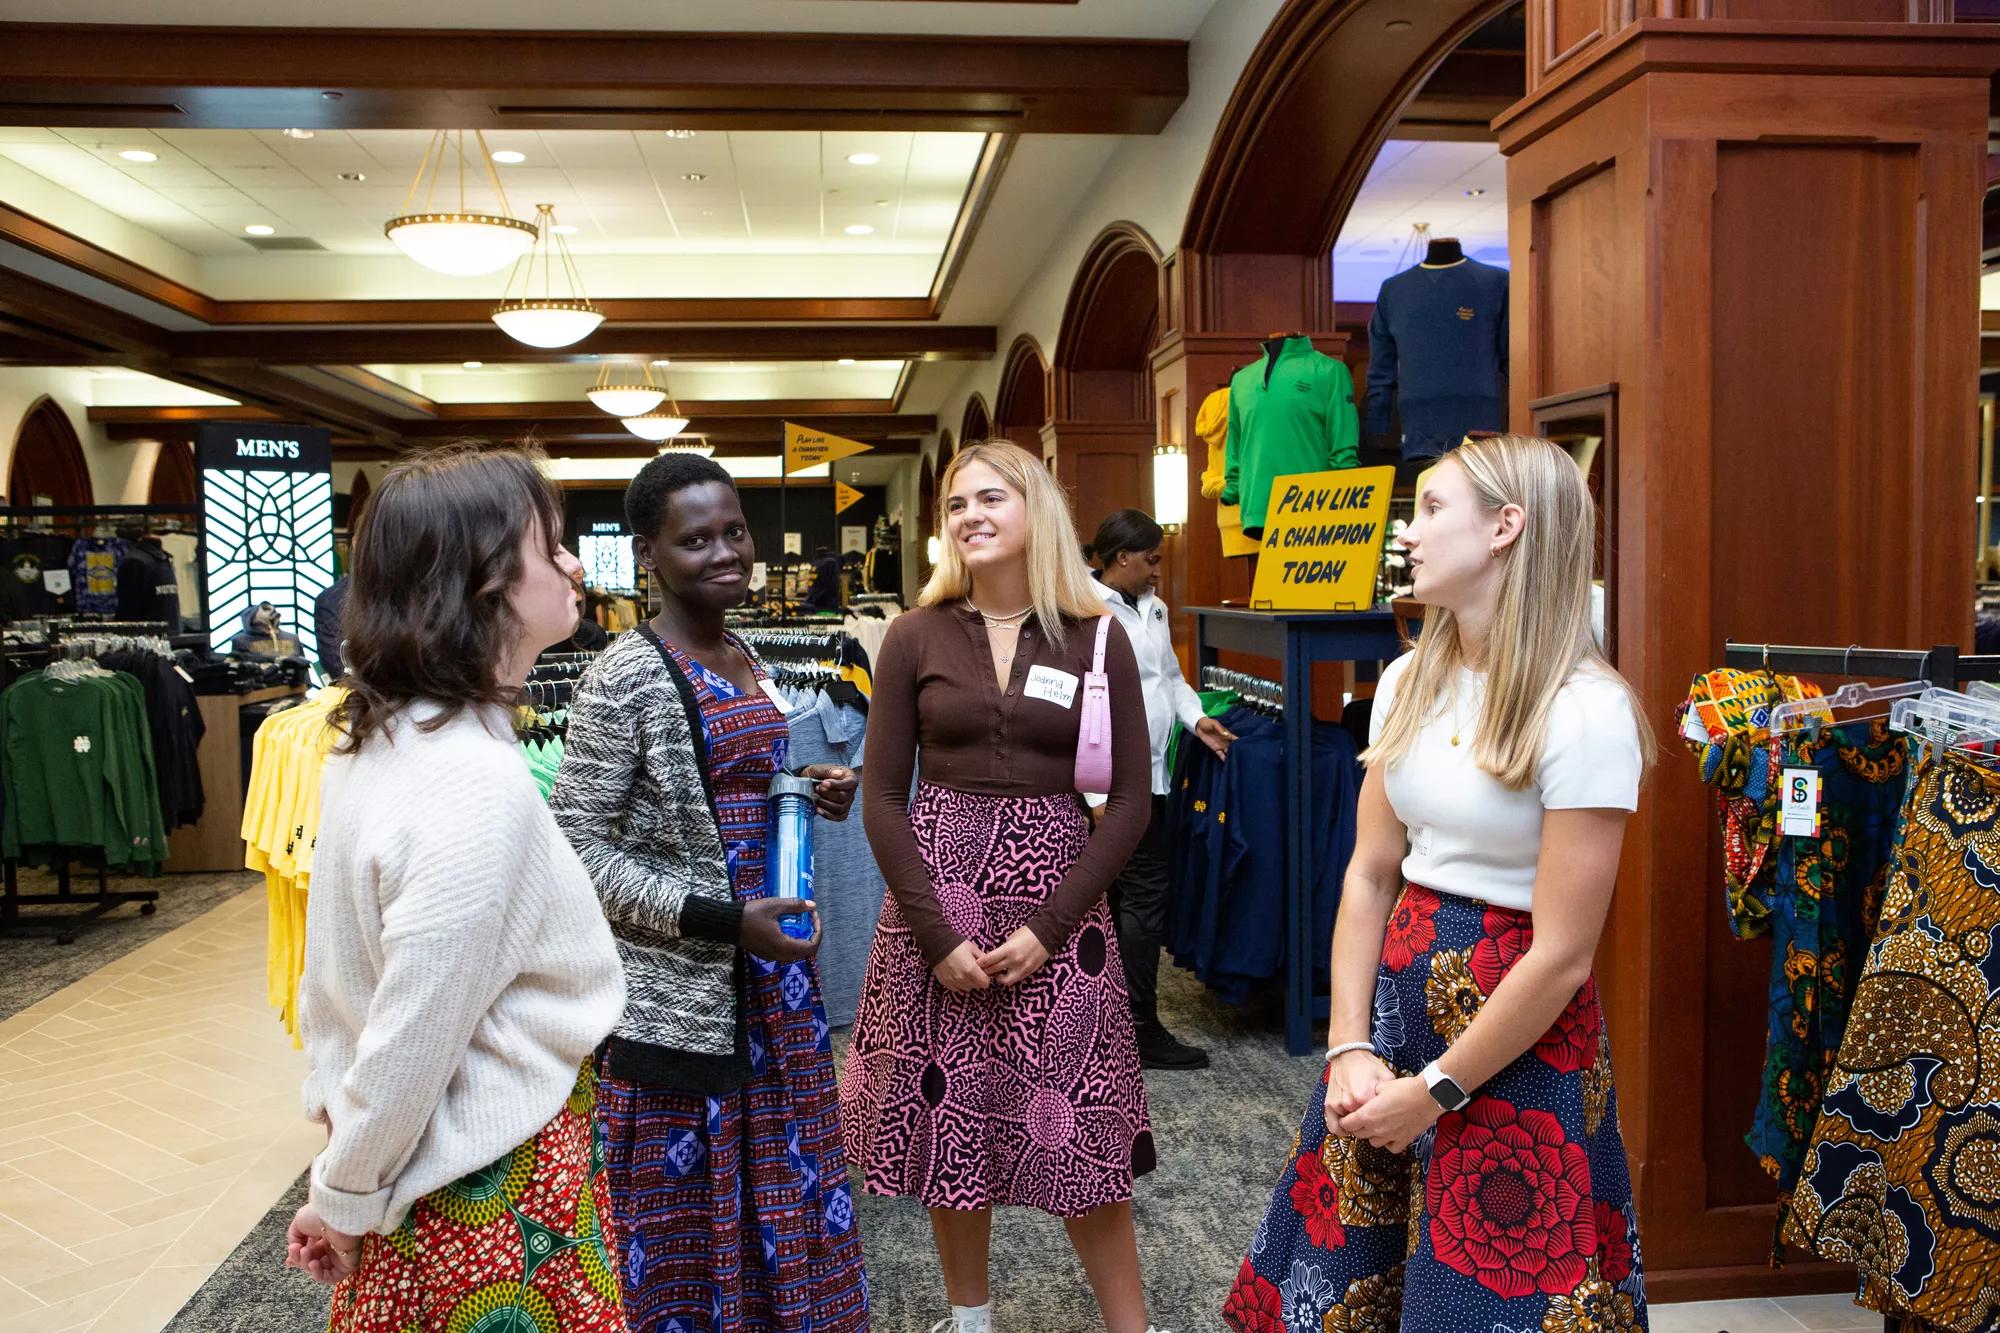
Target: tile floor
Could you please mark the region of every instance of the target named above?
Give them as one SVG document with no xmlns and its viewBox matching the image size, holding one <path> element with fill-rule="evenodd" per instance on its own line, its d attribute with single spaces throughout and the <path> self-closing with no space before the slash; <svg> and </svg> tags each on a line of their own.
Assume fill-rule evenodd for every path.
<svg viewBox="0 0 2000 1333">
<path fill-rule="evenodd" d="M 133 952 L 0 1023 L 0 1333 L 153 1333 L 162 1327 L 308 1164 L 324 1134 L 298 1110 L 303 1061 L 263 1002 L 265 907 L 261 886 Z"/>
<path fill-rule="evenodd" d="M 265 895 L 257 887 L 0 1023 L 0 1333 L 157 1333 L 305 1169 L 322 1134 L 300 1116 L 296 1097 L 304 1063 L 264 1004 Z M 1653 1333 L 1880 1333 L 1882 1323 L 1840 1295 L 1655 1306 Z"/>
</svg>

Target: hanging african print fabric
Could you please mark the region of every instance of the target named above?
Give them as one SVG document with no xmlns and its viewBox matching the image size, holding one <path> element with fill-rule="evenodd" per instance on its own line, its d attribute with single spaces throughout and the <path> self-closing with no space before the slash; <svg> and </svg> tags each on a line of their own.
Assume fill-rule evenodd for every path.
<svg viewBox="0 0 2000 1333">
<path fill-rule="evenodd" d="M 1825 726 L 1810 720 L 1805 730 L 1774 736 L 1766 729 L 1771 707 L 1782 700 L 1818 697 L 1819 688 L 1790 676 L 1720 670 L 1697 677 L 1682 712 L 1683 733 L 1701 762 L 1704 780 L 1715 786 L 1723 825 L 1730 924 L 1740 939 L 1771 937 L 1773 952 L 1768 992 L 1767 1047 L 1759 1098 L 1746 1142 L 1787 1199 L 1797 1177 L 1831 1066 L 1845 1030 L 1858 964 L 1873 932 L 1908 774 L 1907 743 L 1880 719 Z M 1808 837 L 1779 836 L 1780 773 L 1800 768 L 1818 774 L 1821 794 L 1818 833 Z"/>
<path fill-rule="evenodd" d="M 1857 1266 L 1861 1304 L 1948 1333 L 1984 1331 L 2000 1323 L 2000 1295 L 1991 1277 L 2000 1267 L 2000 1196 L 1994 1163 L 2000 1160 L 2000 1089 L 1993 1080 L 1993 1014 L 2000 1009 L 2000 776 L 1963 750 L 1942 750 L 1919 757 L 1884 893 L 1879 922 L 1793 1198 L 1789 1236 L 1825 1258 Z"/>
</svg>

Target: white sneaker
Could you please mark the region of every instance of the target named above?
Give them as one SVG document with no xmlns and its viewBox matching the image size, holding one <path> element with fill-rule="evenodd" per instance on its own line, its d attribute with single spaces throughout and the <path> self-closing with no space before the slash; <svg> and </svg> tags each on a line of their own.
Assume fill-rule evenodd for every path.
<svg viewBox="0 0 2000 1333">
<path fill-rule="evenodd" d="M 932 1326 L 928 1333 L 991 1333 L 990 1305 L 962 1315 L 955 1312 L 941 1319 Z"/>
</svg>

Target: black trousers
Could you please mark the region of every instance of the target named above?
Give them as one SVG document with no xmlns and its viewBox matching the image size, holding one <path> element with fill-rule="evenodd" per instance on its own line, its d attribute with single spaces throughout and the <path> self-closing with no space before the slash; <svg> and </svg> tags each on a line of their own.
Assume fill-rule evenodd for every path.
<svg viewBox="0 0 2000 1333">
<path fill-rule="evenodd" d="M 1142 840 L 1108 890 L 1135 1024 L 1141 1032 L 1158 1024 L 1158 977 L 1160 953 L 1167 920 L 1169 883 L 1165 852 L 1167 807 L 1165 796 L 1153 796 L 1150 821 Z"/>
</svg>

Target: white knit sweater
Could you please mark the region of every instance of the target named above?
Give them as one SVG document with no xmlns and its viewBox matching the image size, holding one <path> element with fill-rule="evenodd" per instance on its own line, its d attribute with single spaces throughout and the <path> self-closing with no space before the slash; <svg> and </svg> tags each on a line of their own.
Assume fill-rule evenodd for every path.
<svg viewBox="0 0 2000 1333">
<path fill-rule="evenodd" d="M 313 1166 L 310 1197 L 329 1226 L 350 1234 L 392 1231 L 416 1200 L 513 1150 L 552 1120 L 575 1084 L 580 1065 L 618 1020 L 625 998 L 621 965 L 590 879 L 545 806 L 504 720 L 466 713 L 428 734 L 412 723 L 429 712 L 420 706 L 354 756 L 333 756 L 323 772 L 321 821 L 309 901 L 299 1014 L 310 1069 L 303 1094 L 308 1116 L 332 1122 L 330 1141 Z"/>
</svg>

